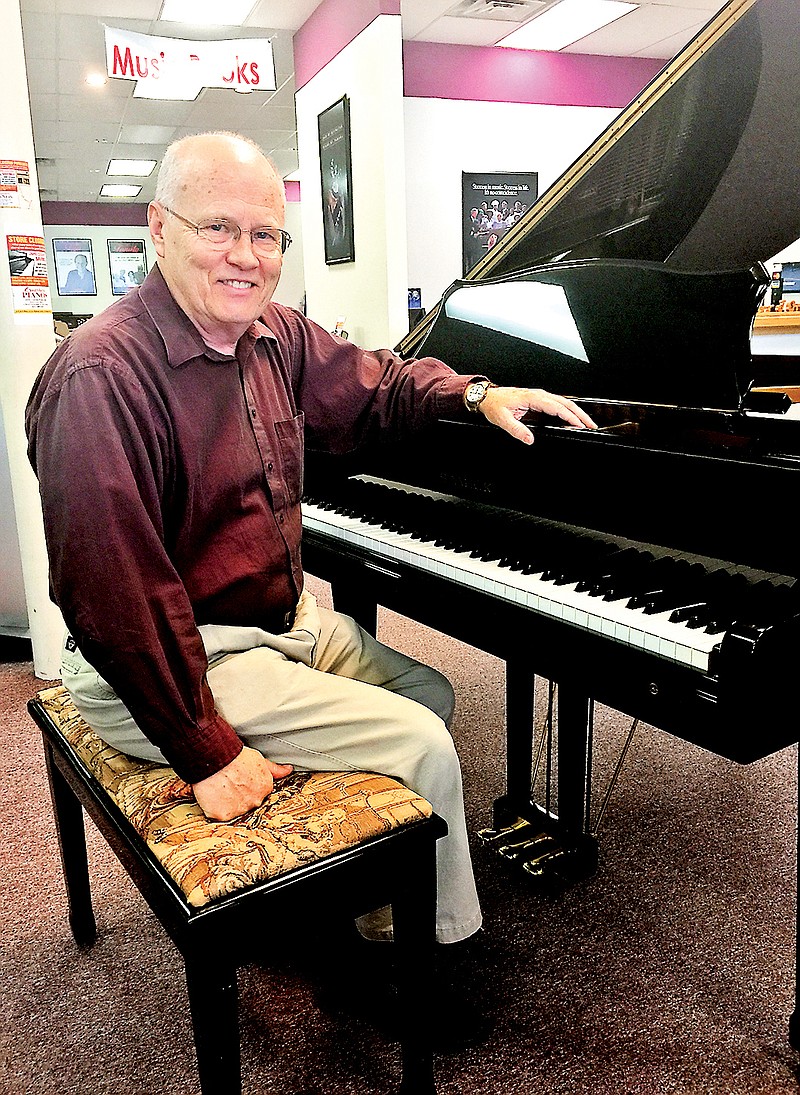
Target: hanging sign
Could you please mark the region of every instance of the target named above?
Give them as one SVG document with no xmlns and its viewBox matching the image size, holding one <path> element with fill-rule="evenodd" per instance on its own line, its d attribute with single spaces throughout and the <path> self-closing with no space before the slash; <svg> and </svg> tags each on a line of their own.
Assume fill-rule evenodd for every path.
<svg viewBox="0 0 800 1095">
<path fill-rule="evenodd" d="M 136 33 L 104 26 L 107 72 L 111 78 L 135 80 L 134 98 L 189 101 L 195 99 L 203 88 L 230 88 L 240 92 L 275 91 L 276 83 L 273 53 L 270 39 L 252 38 L 218 41 L 194 41 Z"/>
<path fill-rule="evenodd" d="M 19 321 L 26 317 L 33 317 L 51 312 L 51 307 L 43 236 L 15 234 L 6 236 L 9 268 L 15 318 Z"/>
</svg>

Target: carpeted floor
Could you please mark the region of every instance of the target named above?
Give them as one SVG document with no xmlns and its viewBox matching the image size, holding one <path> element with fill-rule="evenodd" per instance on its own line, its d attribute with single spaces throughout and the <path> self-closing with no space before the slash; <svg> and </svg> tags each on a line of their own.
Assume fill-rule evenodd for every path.
<svg viewBox="0 0 800 1095">
<path fill-rule="evenodd" d="M 597 876 L 563 893 L 544 894 L 476 841 L 473 855 L 486 919 L 475 964 L 475 992 L 493 1017 L 494 1031 L 485 1046 L 437 1059 L 438 1095 L 781 1095 L 798 1091 L 800 1056 L 787 1045 L 787 1024 L 794 996 L 796 753 L 793 748 L 744 769 L 645 726 L 636 735 L 600 833 L 601 861 Z M 198 1089 L 180 957 L 95 830 L 90 831 L 91 867 L 100 938 L 90 951 L 80 952 L 70 936 L 38 734 L 25 710 L 25 701 L 44 685 L 33 676 L 27 644 L 0 640 L 0 729 L 7 837 L 2 850 L 2 1042 L 0 1046 L 0 1094 L 17 1095 L 195 1095 Z M 398 1089 L 398 1049 L 363 1021 L 322 1011 L 285 938 L 253 941 L 260 961 L 240 974 L 243 1073 L 245 1095 L 385 1095 Z M 463 762 L 469 822 L 473 831 L 489 823 L 491 802 L 503 792 L 503 663 L 386 612 L 381 619 L 381 638 L 444 669 L 456 686 L 459 704 L 453 730 Z M 595 811 L 628 728 L 628 719 L 602 708 L 596 713 Z"/>
</svg>

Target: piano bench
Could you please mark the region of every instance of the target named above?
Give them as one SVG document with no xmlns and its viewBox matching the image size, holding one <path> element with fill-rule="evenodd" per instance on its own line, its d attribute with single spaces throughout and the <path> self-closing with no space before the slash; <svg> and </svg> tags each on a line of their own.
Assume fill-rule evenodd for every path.
<svg viewBox="0 0 800 1095">
<path fill-rule="evenodd" d="M 197 805 L 190 789 L 171 768 L 137 760 L 104 744 L 82 720 L 63 686 L 43 689 L 27 708 L 41 730 L 68 901 L 69 920 L 76 943 L 88 947 L 97 937 L 91 899 L 83 810 L 90 816 L 181 953 L 184 962 L 202 1095 L 237 1095 L 242 1091 L 237 1006 L 237 969 L 263 957 L 257 940 L 275 938 L 283 924 L 297 924 L 310 911 L 332 909 L 350 918 L 391 903 L 404 1028 L 402 1035 L 402 1093 L 435 1093 L 427 992 L 435 934 L 435 848 L 446 827 L 427 801 L 389 777 L 362 772 L 294 774 L 282 781 L 262 806 L 230 822 L 209 821 Z"/>
</svg>

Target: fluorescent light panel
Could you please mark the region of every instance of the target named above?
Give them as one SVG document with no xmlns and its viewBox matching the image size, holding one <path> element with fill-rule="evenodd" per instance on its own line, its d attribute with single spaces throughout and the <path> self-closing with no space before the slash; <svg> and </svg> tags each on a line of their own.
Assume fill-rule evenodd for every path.
<svg viewBox="0 0 800 1095">
<path fill-rule="evenodd" d="M 124 159 L 111 159 L 108 165 L 107 172 L 108 176 L 119 176 L 146 177 L 150 175 L 158 162 L 154 160 Z"/>
<path fill-rule="evenodd" d="M 206 26 L 231 26 L 242 25 L 254 6 L 254 0 L 225 0 L 224 4 L 218 0 L 163 0 L 159 20 Z"/>
<path fill-rule="evenodd" d="M 522 49 L 557 51 L 610 23 L 639 5 L 618 0 L 562 0 L 558 4 L 548 9 L 497 43 L 499 46 Z"/>
<path fill-rule="evenodd" d="M 105 197 L 112 197 L 125 198 L 138 196 L 142 188 L 140 185 L 124 184 L 104 184 L 100 190 L 100 196 Z"/>
</svg>

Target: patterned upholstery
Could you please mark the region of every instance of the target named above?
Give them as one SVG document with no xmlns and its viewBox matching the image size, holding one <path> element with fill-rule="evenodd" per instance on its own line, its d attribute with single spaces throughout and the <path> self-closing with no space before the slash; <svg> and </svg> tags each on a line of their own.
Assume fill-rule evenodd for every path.
<svg viewBox="0 0 800 1095">
<path fill-rule="evenodd" d="M 56 730 L 64 737 L 179 886 L 190 906 L 200 907 L 220 897 L 268 879 L 431 815 L 432 809 L 427 801 L 390 777 L 363 772 L 295 773 L 281 781 L 263 805 L 228 823 L 208 820 L 196 803 L 190 787 L 170 768 L 132 758 L 104 744 L 81 718 L 63 686 L 40 691 L 38 698 Z"/>
</svg>

